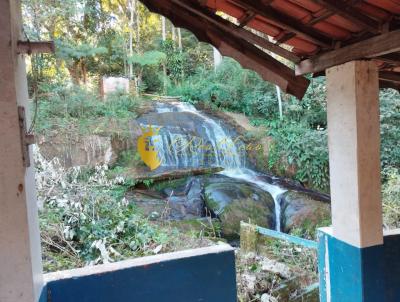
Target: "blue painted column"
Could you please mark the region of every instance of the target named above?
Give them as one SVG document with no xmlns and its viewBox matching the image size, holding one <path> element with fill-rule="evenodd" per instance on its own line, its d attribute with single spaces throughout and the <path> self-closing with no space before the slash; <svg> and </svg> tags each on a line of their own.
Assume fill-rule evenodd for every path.
<svg viewBox="0 0 400 302">
<path fill-rule="evenodd" d="M 384 270 L 385 266 L 382 221 L 380 177 L 380 136 L 378 71 L 375 63 L 370 61 L 354 61 L 327 69 L 327 98 L 329 155 L 330 163 L 330 182 L 332 205 L 332 227 L 319 230 L 319 264 L 322 302 L 377 302 L 385 301 L 385 285 Z"/>
</svg>

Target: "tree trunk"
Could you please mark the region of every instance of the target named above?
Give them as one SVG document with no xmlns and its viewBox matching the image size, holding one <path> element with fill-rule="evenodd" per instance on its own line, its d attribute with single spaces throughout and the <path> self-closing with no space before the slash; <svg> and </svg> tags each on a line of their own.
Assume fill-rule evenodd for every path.
<svg viewBox="0 0 400 302">
<path fill-rule="evenodd" d="M 67 68 L 71 77 L 73 84 L 78 85 L 80 85 L 80 70 L 79 61 L 75 61 L 71 64 L 73 65 L 68 65 Z"/>
<path fill-rule="evenodd" d="M 85 62 L 81 62 L 81 73 L 84 86 L 85 85 L 87 84 L 87 68 Z"/>
<path fill-rule="evenodd" d="M 130 5 L 130 17 L 129 36 L 129 54 L 131 58 L 133 55 L 133 24 L 135 8 L 135 0 L 131 0 Z M 132 79 L 133 77 L 133 64 L 131 61 L 129 64 L 129 78 Z"/>
<path fill-rule="evenodd" d="M 214 68 L 216 72 L 217 67 L 221 64 L 222 60 L 222 56 L 218 49 L 214 47 L 213 46 L 214 62 Z"/>
<path fill-rule="evenodd" d="M 141 39 L 140 32 L 140 15 L 139 4 L 140 2 L 136 0 L 134 0 L 135 4 L 136 18 L 136 25 L 135 23 L 136 29 L 136 52 L 139 53 L 141 52 L 140 43 Z M 140 92 L 140 90 L 139 92 L 142 80 L 142 69 L 139 70 L 136 75 L 135 86 L 135 91 L 138 96 Z"/>
<path fill-rule="evenodd" d="M 163 89 L 164 94 L 166 94 L 167 86 L 167 75 L 166 64 L 164 61 L 163 66 Z M 164 43 L 166 40 L 166 21 L 165 17 L 162 16 L 161 18 L 162 22 L 162 39 Z"/>
<path fill-rule="evenodd" d="M 182 52 L 183 49 L 182 42 L 181 28 L 179 28 L 177 29 L 178 33 L 178 46 L 180 51 Z"/>
<path fill-rule="evenodd" d="M 172 30 L 171 28 L 172 32 L 172 39 L 174 47 L 175 49 L 176 41 L 176 30 L 173 24 L 172 26 Z"/>
<path fill-rule="evenodd" d="M 165 17 L 162 16 L 161 18 L 162 22 L 162 40 L 165 41 L 166 39 L 166 21 Z"/>
<path fill-rule="evenodd" d="M 139 8 L 140 2 L 139 2 L 136 0 L 135 0 L 136 14 L 136 46 L 137 52 L 140 52 L 140 44 L 141 40 L 140 27 L 141 23 L 140 16 L 140 10 Z"/>
</svg>

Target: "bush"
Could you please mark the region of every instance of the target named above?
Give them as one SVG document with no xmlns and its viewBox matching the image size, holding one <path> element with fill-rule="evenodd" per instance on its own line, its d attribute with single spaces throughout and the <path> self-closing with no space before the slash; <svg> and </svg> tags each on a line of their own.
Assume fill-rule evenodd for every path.
<svg viewBox="0 0 400 302">
<path fill-rule="evenodd" d="M 111 120 L 122 125 L 137 116 L 136 112 L 140 106 L 140 100 L 128 94 L 120 93 L 115 93 L 108 96 L 106 100 L 101 99 L 94 91 L 78 86 L 65 87 L 65 86 L 52 85 L 42 88 L 40 95 L 38 99 L 37 120 L 35 126 L 37 132 L 44 133 L 48 130 L 53 128 L 70 129 L 74 125 L 80 125 L 83 131 L 90 129 L 91 127 L 102 128 L 97 130 L 108 130 Z"/>
<path fill-rule="evenodd" d="M 207 68 L 199 68 L 195 75 L 188 78 L 179 86 L 169 87 L 168 93 L 172 95 L 178 95 L 183 97 L 183 100 L 191 103 L 204 102 L 212 107 L 227 110 L 241 112 L 250 115 L 276 116 L 276 111 L 271 108 L 277 108 L 276 98 L 276 94 L 274 86 L 262 80 L 256 73 L 242 68 L 239 63 L 231 59 L 225 58 L 223 62 L 218 68 L 216 72 Z"/>
<path fill-rule="evenodd" d="M 384 184 L 382 189 L 383 193 L 382 195 L 383 199 L 383 217 L 385 228 L 389 229 L 393 229 L 400 228 L 400 172 L 398 169 L 391 168 L 384 170 L 384 175 L 386 180 L 387 180 Z"/>
<path fill-rule="evenodd" d="M 297 123 L 289 122 L 283 122 L 278 126 L 269 128 L 268 134 L 275 139 L 270 150 L 270 156 L 268 160 L 269 168 L 281 175 L 285 175 L 285 171 L 294 170 L 294 178 L 299 181 L 311 187 L 325 192 L 329 191 L 329 166 L 327 142 L 327 136 L 325 131 L 314 130 Z"/>
<path fill-rule="evenodd" d="M 386 89 L 381 92 L 380 96 L 381 106 L 380 105 L 381 113 L 381 147 L 382 169 L 384 171 L 388 169 L 390 170 L 395 169 L 400 170 L 400 148 L 398 148 L 398 143 L 400 140 L 400 99 L 399 94 L 397 91 L 390 89 Z M 391 180 L 392 173 L 383 173 L 383 179 L 387 181 L 387 174 Z"/>
<path fill-rule="evenodd" d="M 169 240 L 167 234 L 144 218 L 134 205 L 128 202 L 124 197 L 127 191 L 133 184 L 130 180 L 111 174 L 105 166 L 97 167 L 93 170 L 82 170 L 78 168 L 73 168 L 67 171 L 61 169 L 50 169 L 48 163 L 36 160 L 38 173 L 37 180 L 44 181 L 40 187 L 46 190 L 39 190 L 44 207 L 40 214 L 41 235 L 44 249 L 44 269 L 48 271 L 71 268 L 84 265 L 111 262 L 129 258 L 158 253 Z M 52 187 L 51 197 L 46 193 Z"/>
</svg>

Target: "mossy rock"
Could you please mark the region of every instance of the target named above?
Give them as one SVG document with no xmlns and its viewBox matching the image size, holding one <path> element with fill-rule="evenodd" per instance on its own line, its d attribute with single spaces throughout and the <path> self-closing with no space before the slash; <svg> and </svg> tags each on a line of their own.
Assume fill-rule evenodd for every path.
<svg viewBox="0 0 400 302">
<path fill-rule="evenodd" d="M 240 222 L 243 221 L 252 223 L 264 227 L 271 228 L 275 228 L 275 207 L 273 198 L 270 194 L 251 184 L 238 182 L 227 179 L 222 179 L 217 182 L 209 183 L 205 189 L 205 202 L 208 209 L 218 216 L 221 222 L 221 227 L 223 235 L 227 238 L 235 238 L 239 237 L 240 229 Z"/>
<path fill-rule="evenodd" d="M 316 228 L 325 224 L 329 224 L 331 216 L 330 204 L 326 202 L 315 199 L 305 193 L 294 191 L 288 191 L 281 196 L 283 229 L 286 233 L 295 230 L 305 233 L 297 235 L 310 235 L 314 234 Z"/>
</svg>

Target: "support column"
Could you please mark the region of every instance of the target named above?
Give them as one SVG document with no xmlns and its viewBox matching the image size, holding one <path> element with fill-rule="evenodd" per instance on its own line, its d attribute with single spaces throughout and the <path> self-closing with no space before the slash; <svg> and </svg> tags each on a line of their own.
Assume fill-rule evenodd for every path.
<svg viewBox="0 0 400 302">
<path fill-rule="evenodd" d="M 30 168 L 26 169 L 23 162 L 18 114 L 18 106 L 24 106 L 29 114 L 26 75 L 24 59 L 21 55 L 17 55 L 16 47 L 20 34 L 21 25 L 20 2 L 16 0 L 0 0 L 0 302 L 29 302 L 38 301 L 43 286 L 39 230 L 38 223 L 33 164 Z"/>
<path fill-rule="evenodd" d="M 330 162 L 330 182 L 332 205 L 332 228 L 320 229 L 320 254 L 321 301 L 354 302 L 382 301 L 384 293 L 383 274 L 383 239 L 381 197 L 380 160 L 380 132 L 378 72 L 376 64 L 371 61 L 353 61 L 327 70 L 327 85 L 329 158 Z"/>
</svg>

